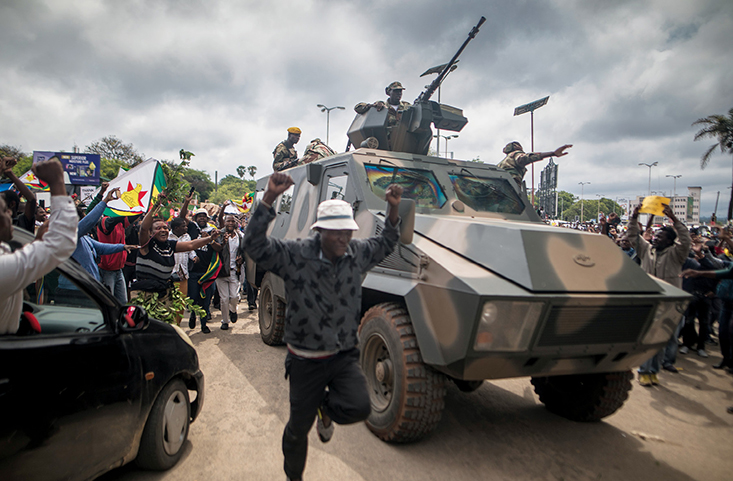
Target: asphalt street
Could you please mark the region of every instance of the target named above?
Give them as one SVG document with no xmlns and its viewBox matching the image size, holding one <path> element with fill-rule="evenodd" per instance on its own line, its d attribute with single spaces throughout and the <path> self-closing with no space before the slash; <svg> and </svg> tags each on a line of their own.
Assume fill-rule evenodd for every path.
<svg viewBox="0 0 733 481">
<path fill-rule="evenodd" d="M 628 401 L 618 412 L 599 423 L 575 423 L 547 412 L 534 393 L 528 377 L 486 383 L 474 393 L 462 393 L 451 383 L 448 388 L 443 419 L 435 432 L 421 442 L 405 445 L 388 445 L 372 435 L 364 425 L 338 426 L 331 442 L 323 445 L 311 430 L 308 462 L 303 479 L 357 481 L 412 480 L 625 480 L 732 480 L 733 415 L 726 413 L 727 406 L 733 406 L 733 376 L 711 369 L 721 359 L 716 347 L 710 347 L 708 360 L 691 353 L 678 358 L 679 374 L 660 373 L 661 385 L 646 389 L 635 382 Z M 283 480 L 280 438 L 288 416 L 288 385 L 284 377 L 285 347 L 270 348 L 260 340 L 256 311 L 248 312 L 244 302 L 240 306 L 240 320 L 227 331 L 220 330 L 218 310 L 207 336 L 198 329 L 189 331 L 206 378 L 206 396 L 203 412 L 191 428 L 184 455 L 178 465 L 164 473 L 142 471 L 128 465 L 99 478 L 105 481 L 142 480 Z"/>
</svg>

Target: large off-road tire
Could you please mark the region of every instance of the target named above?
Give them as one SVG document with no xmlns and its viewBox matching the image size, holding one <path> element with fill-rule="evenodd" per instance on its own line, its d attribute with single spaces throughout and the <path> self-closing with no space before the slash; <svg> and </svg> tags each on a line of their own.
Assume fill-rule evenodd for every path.
<svg viewBox="0 0 733 481">
<path fill-rule="evenodd" d="M 167 470 L 177 463 L 183 452 L 183 447 L 187 439 L 189 429 L 191 408 L 187 389 L 184 383 L 179 379 L 174 379 L 166 385 L 156 399 L 148 417 L 141 439 L 138 454 L 135 462 L 140 467 L 153 470 Z"/>
<path fill-rule="evenodd" d="M 274 295 L 272 284 L 271 276 L 265 276 L 260 289 L 259 310 L 258 308 L 259 325 L 261 337 L 266 344 L 274 346 L 283 344 L 283 340 L 285 319 L 285 303 Z"/>
<path fill-rule="evenodd" d="M 612 414 L 620 408 L 627 399 L 633 377 L 631 371 L 605 373 L 542 377 L 534 377 L 531 381 L 540 400 L 551 412 L 575 421 L 586 422 L 594 422 Z"/>
<path fill-rule="evenodd" d="M 372 411 L 366 422 L 369 429 L 382 440 L 390 442 L 409 442 L 418 440 L 434 430 L 441 420 L 446 390 L 446 377 L 423 363 L 411 321 L 404 307 L 397 303 L 383 303 L 370 308 L 362 318 L 360 329 L 361 365 L 367 379 Z"/>
</svg>

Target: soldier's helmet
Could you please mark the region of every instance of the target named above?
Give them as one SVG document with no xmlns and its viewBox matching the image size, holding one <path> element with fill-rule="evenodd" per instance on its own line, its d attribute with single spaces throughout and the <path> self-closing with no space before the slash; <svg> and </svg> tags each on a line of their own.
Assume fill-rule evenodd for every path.
<svg viewBox="0 0 733 481">
<path fill-rule="evenodd" d="M 520 143 L 516 141 L 514 141 L 509 143 L 504 147 L 503 151 L 506 155 L 514 151 L 523 151 L 523 149 Z"/>
<path fill-rule="evenodd" d="M 390 92 L 395 89 L 405 90 L 405 89 L 399 81 L 394 81 L 385 88 L 386 95 L 390 95 Z"/>
</svg>

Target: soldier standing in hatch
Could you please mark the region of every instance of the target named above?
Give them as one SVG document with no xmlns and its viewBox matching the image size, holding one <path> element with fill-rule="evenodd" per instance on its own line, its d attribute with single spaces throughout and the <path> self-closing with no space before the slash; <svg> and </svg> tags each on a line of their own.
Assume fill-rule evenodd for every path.
<svg viewBox="0 0 733 481">
<path fill-rule="evenodd" d="M 515 140 L 506 145 L 503 151 L 507 156 L 497 166 L 510 173 L 521 189 L 523 178 L 527 170 L 527 165 L 549 157 L 560 157 L 568 154 L 565 150 L 571 148 L 573 144 L 567 144 L 557 148 L 554 152 L 525 153 L 520 143 Z"/>
<path fill-rule="evenodd" d="M 379 100 L 373 104 L 362 102 L 356 105 L 353 109 L 360 114 L 366 113 L 369 109 L 373 107 L 380 111 L 386 107 L 389 109 L 388 114 L 388 126 L 392 126 L 396 125 L 400 118 L 402 112 L 412 105 L 408 102 L 402 101 L 402 91 L 405 89 L 399 81 L 395 81 L 385 88 L 385 92 L 388 96 L 387 102 Z"/>
<path fill-rule="evenodd" d="M 293 146 L 300 140 L 301 130 L 297 127 L 292 127 L 287 129 L 288 133 L 287 139 L 277 145 L 273 153 L 274 158 L 273 169 L 276 172 L 289 168 L 297 164 L 298 159 L 297 152 Z"/>
</svg>

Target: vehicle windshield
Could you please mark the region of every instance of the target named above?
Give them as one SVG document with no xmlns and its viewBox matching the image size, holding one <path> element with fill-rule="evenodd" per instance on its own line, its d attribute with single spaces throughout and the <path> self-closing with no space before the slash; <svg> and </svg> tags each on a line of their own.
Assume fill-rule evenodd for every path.
<svg viewBox="0 0 733 481">
<path fill-rule="evenodd" d="M 370 164 L 365 164 L 366 173 L 372 192 L 382 199 L 386 199 L 385 192 L 388 186 L 393 183 L 401 185 L 404 189 L 402 197 L 414 200 L 417 207 L 423 207 L 439 209 L 447 202 L 447 196 L 439 184 L 433 173 L 429 170 L 413 169 Z"/>
<path fill-rule="evenodd" d="M 524 209 L 524 205 L 514 189 L 506 179 L 496 178 L 481 178 L 470 174 L 452 173 L 449 176 L 455 192 L 458 199 L 475 211 L 511 214 L 521 214 Z M 464 169 L 460 172 L 469 172 Z"/>
</svg>

